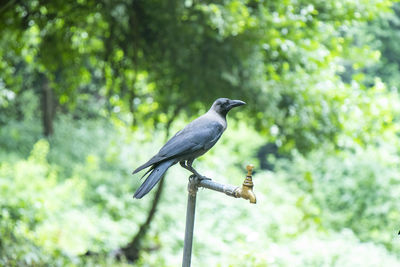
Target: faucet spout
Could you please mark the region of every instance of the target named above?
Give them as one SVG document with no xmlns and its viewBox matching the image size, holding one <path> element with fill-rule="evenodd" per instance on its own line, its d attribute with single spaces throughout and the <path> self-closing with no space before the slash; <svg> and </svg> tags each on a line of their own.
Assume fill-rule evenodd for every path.
<svg viewBox="0 0 400 267">
<path fill-rule="evenodd" d="M 255 204 L 256 204 L 256 197 L 253 191 L 251 190 L 248 191 L 249 196 L 248 194 L 249 198 L 248 198 L 250 202 L 250 203 Z"/>
</svg>

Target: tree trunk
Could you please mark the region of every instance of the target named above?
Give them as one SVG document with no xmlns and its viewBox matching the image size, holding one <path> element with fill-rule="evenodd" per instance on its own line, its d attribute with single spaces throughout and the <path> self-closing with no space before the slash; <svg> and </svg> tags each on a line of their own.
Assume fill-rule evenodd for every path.
<svg viewBox="0 0 400 267">
<path fill-rule="evenodd" d="M 138 232 L 129 244 L 123 248 L 122 248 L 115 253 L 119 259 L 123 254 L 127 260 L 131 262 L 135 261 L 139 258 L 139 254 L 141 249 L 141 242 L 150 227 L 152 221 L 157 209 L 158 204 L 162 194 L 164 182 L 164 176 L 159 184 L 150 209 L 146 220 L 140 227 Z M 167 141 L 169 137 L 170 133 L 170 127 L 173 121 L 181 109 L 183 104 L 175 109 L 171 118 L 168 122 L 166 126 L 166 133 L 165 140 Z"/>
<path fill-rule="evenodd" d="M 121 250 L 118 256 L 124 255 L 126 259 L 130 262 L 132 262 L 136 261 L 139 257 L 139 253 L 141 249 L 141 243 L 149 228 L 152 220 L 156 212 L 156 209 L 158 205 L 163 189 L 164 180 L 164 176 L 160 182 L 157 189 L 154 199 L 146 220 L 140 227 L 138 232 L 131 242 L 125 247 L 121 249 Z"/>
<path fill-rule="evenodd" d="M 53 125 L 54 113 L 53 96 L 53 92 L 50 86 L 49 81 L 45 75 L 42 75 L 42 114 L 43 132 L 46 137 L 48 137 L 52 135 L 54 131 Z"/>
</svg>

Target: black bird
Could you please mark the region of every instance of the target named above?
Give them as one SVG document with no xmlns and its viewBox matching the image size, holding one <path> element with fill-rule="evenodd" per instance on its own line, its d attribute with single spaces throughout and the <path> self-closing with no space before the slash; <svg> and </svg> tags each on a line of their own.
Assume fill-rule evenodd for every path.
<svg viewBox="0 0 400 267">
<path fill-rule="evenodd" d="M 245 102 L 238 100 L 231 100 L 227 98 L 218 98 L 213 104 L 208 112 L 191 122 L 173 136 L 160 150 L 160 151 L 147 162 L 132 172 L 134 174 L 146 168 L 151 167 L 143 176 L 149 174 L 145 181 L 137 190 L 134 195 L 134 198 L 140 199 L 152 189 L 163 176 L 169 167 L 179 162 L 182 167 L 190 171 L 201 179 L 206 177 L 199 174 L 192 166 L 194 159 L 202 155 L 215 145 L 227 127 L 226 116 L 231 109 L 245 104 Z"/>
</svg>

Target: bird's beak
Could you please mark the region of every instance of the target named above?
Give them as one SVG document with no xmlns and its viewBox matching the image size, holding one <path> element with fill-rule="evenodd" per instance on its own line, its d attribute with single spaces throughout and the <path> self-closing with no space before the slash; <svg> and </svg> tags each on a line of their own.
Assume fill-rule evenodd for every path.
<svg viewBox="0 0 400 267">
<path fill-rule="evenodd" d="M 239 100 L 231 100 L 229 106 L 230 109 L 236 107 L 241 106 L 247 104 L 243 101 Z"/>
</svg>

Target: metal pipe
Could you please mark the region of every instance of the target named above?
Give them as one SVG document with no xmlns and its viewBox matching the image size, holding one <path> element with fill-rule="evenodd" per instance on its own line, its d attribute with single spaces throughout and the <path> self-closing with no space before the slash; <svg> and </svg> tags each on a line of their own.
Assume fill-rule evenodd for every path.
<svg viewBox="0 0 400 267">
<path fill-rule="evenodd" d="M 184 249 L 183 256 L 182 267 L 191 267 L 191 260 L 193 237 L 195 216 L 196 200 L 197 192 L 199 187 L 207 188 L 215 191 L 222 192 L 229 196 L 237 198 L 242 198 L 250 200 L 250 203 L 256 203 L 256 198 L 253 192 L 253 188 L 252 175 L 253 166 L 248 164 L 247 168 L 248 172 L 246 179 L 243 183 L 242 187 L 235 186 L 227 184 L 227 185 L 215 182 L 208 178 L 204 178 L 200 179 L 196 176 L 192 174 L 189 178 L 188 189 L 188 199 L 186 217 L 185 235 L 184 242 Z"/>
<path fill-rule="evenodd" d="M 188 199 L 186 217 L 185 235 L 184 242 L 184 249 L 183 256 L 182 267 L 190 267 L 191 263 L 192 246 L 193 238 L 194 224 L 195 216 L 196 200 L 198 179 L 194 176 L 190 176 L 189 180 L 188 189 Z"/>
<path fill-rule="evenodd" d="M 200 179 L 198 186 L 225 193 L 226 195 L 237 198 L 240 197 L 234 192 L 240 187 L 227 184 L 223 184 L 206 179 L 202 179 L 201 181 Z"/>
</svg>

